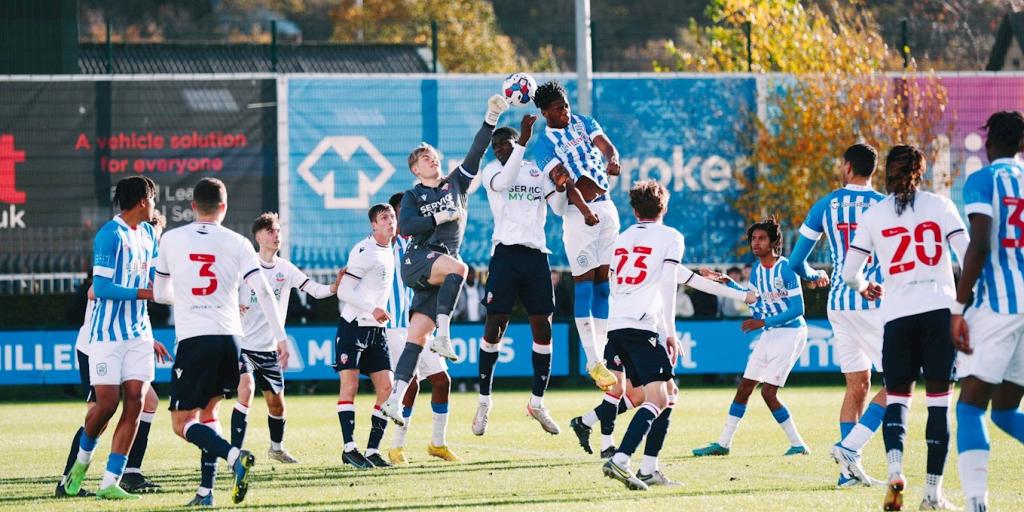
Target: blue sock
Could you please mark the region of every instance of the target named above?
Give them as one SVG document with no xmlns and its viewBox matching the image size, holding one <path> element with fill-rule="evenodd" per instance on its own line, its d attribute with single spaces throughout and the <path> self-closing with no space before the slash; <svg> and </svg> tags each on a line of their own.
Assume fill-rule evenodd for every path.
<svg viewBox="0 0 1024 512">
<path fill-rule="evenodd" d="M 407 419 L 411 417 L 413 413 L 413 407 L 409 406 L 404 406 L 403 409 L 402 414 L 403 418 Z"/>
<path fill-rule="evenodd" d="M 1005 409 L 999 410 L 993 409 L 991 413 L 992 420 L 997 426 L 1020 442 L 1024 443 L 1024 413 L 1017 409 Z"/>
<path fill-rule="evenodd" d="M 583 281 L 581 282 L 576 282 L 574 286 L 574 315 L 576 318 L 589 317 L 592 315 L 592 309 L 594 294 L 594 283 L 591 281 Z"/>
<path fill-rule="evenodd" d="M 598 282 L 593 284 L 592 311 L 593 317 L 599 319 L 607 319 L 609 315 L 609 307 L 610 285 L 606 280 L 605 282 Z"/>
<path fill-rule="evenodd" d="M 729 415 L 737 418 L 741 418 L 745 415 L 746 405 L 744 404 L 739 404 L 733 401 L 729 409 Z"/>
<path fill-rule="evenodd" d="M 957 430 L 956 436 L 958 453 L 974 450 L 981 450 L 988 451 L 990 447 L 988 434 L 984 419 L 985 410 L 966 403 L 958 402 L 956 406 Z"/>
<path fill-rule="evenodd" d="M 788 410 L 785 406 L 783 406 L 771 412 L 776 421 L 781 424 L 790 418 L 790 414 Z"/>
<path fill-rule="evenodd" d="M 79 443 L 79 450 L 84 451 L 90 452 L 94 450 L 98 442 L 98 439 L 89 437 L 83 430 Z"/>
<path fill-rule="evenodd" d="M 840 422 L 839 427 L 840 425 L 840 431 L 841 435 L 840 440 L 844 439 L 850 432 L 853 428 L 855 424 L 854 422 Z"/>
<path fill-rule="evenodd" d="M 438 414 L 447 414 L 449 409 L 449 403 L 437 403 L 431 402 L 431 408 L 433 413 Z"/>
<path fill-rule="evenodd" d="M 885 407 L 872 401 L 860 419 L 859 423 L 873 432 L 876 432 L 881 425 L 885 412 Z"/>
<path fill-rule="evenodd" d="M 106 471 L 114 475 L 119 478 L 123 473 L 127 465 L 127 454 L 120 454 L 111 452 L 108 457 Z"/>
</svg>

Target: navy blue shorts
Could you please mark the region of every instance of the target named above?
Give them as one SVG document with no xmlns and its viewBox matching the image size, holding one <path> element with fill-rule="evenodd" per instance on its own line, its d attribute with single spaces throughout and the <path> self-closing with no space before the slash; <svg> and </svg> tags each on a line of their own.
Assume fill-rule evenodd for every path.
<svg viewBox="0 0 1024 512">
<path fill-rule="evenodd" d="M 180 340 L 177 345 L 171 375 L 169 409 L 182 411 L 205 408 L 213 397 L 232 397 L 237 390 L 239 382 L 239 343 L 234 335 L 205 335 Z"/>
<path fill-rule="evenodd" d="M 86 395 L 86 402 L 96 402 L 95 388 L 91 384 L 91 379 L 89 371 L 89 358 L 85 353 L 79 350 L 76 350 L 77 359 L 79 367 L 79 374 L 83 393 Z"/>
<path fill-rule="evenodd" d="M 674 370 L 669 359 L 667 349 L 660 342 L 656 333 L 649 331 L 629 328 L 612 330 L 608 332 L 608 342 L 605 348 L 605 359 L 619 363 L 620 368 L 613 368 L 617 371 L 623 370 L 633 386 L 638 387 L 654 382 L 671 380 L 674 375 Z M 613 369 L 611 364 L 608 369 Z"/>
<path fill-rule="evenodd" d="M 351 322 L 341 319 L 337 330 L 335 350 L 335 369 L 338 373 L 343 370 L 358 369 L 363 375 L 368 375 L 385 370 L 391 370 L 391 364 L 385 328 L 360 326 L 355 321 Z"/>
<path fill-rule="evenodd" d="M 511 314 L 517 299 L 521 301 L 528 315 L 550 315 L 554 310 L 554 297 L 548 255 L 538 250 L 520 245 L 506 245 L 500 244 L 495 247 L 494 253 L 489 264 L 489 274 L 486 286 L 486 293 L 481 302 L 486 308 L 488 314 Z"/>
<path fill-rule="evenodd" d="M 253 351 L 242 349 L 240 355 L 240 372 L 251 374 L 259 390 L 265 392 L 269 391 L 274 394 L 279 394 L 284 391 L 284 382 L 282 370 L 278 360 L 277 351 Z"/>
<path fill-rule="evenodd" d="M 884 327 L 882 355 L 884 372 L 883 379 L 886 387 L 890 388 L 908 385 L 917 381 L 922 374 L 926 380 L 939 381 L 954 381 L 956 350 L 951 338 L 950 323 L 951 315 L 949 309 L 940 309 L 895 319 L 886 323 Z"/>
</svg>

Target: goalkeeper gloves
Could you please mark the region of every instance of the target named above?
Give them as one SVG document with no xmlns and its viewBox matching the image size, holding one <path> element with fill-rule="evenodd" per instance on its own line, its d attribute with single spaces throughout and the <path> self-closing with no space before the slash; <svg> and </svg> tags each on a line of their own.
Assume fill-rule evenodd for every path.
<svg viewBox="0 0 1024 512">
<path fill-rule="evenodd" d="M 484 122 L 491 126 L 496 126 L 500 115 L 510 108 L 510 104 L 501 94 L 494 94 L 488 101 L 487 110 L 485 116 Z"/>
<path fill-rule="evenodd" d="M 435 213 L 433 217 L 436 226 L 448 222 L 456 221 L 462 218 L 462 209 L 455 209 L 453 210 L 446 210 Z"/>
</svg>

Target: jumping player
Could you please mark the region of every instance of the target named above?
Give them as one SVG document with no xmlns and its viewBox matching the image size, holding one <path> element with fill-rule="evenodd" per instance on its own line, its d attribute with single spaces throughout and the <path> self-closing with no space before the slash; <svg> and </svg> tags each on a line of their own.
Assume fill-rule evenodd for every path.
<svg viewBox="0 0 1024 512">
<path fill-rule="evenodd" d="M 220 435 L 216 412 L 220 400 L 237 389 L 239 382 L 239 339 L 243 334 L 238 294 L 242 280 L 246 281 L 256 292 L 259 306 L 267 319 L 274 341 L 281 347 L 287 347 L 285 333 L 272 291 L 260 269 L 259 257 L 247 239 L 221 225 L 227 210 L 227 189 L 221 180 L 205 177 L 194 186 L 192 207 L 196 215 L 196 222 L 166 232 L 161 241 L 154 292 L 158 302 L 174 305 L 177 346 L 171 380 L 169 400 L 174 433 L 201 449 L 201 485 L 190 505 L 213 505 L 213 488 L 216 459 L 225 459 L 233 473 L 232 502 L 239 503 L 245 499 L 249 485 L 248 480 L 256 458 L 248 451 L 234 447 Z M 279 353 L 281 367 L 287 366 L 288 351 Z"/>
<path fill-rule="evenodd" d="M 831 280 L 822 272 L 817 272 L 805 262 L 817 241 L 825 234 L 830 250 L 833 268 L 828 303 L 828 317 L 834 334 L 836 356 L 846 382 L 846 391 L 839 417 L 840 441 L 832 450 L 832 455 L 837 461 L 849 456 L 850 451 L 859 453 L 880 426 L 885 407 L 885 390 L 880 388 L 865 411 L 864 406 L 871 387 L 871 368 L 882 371 L 882 322 L 879 310 L 880 300 L 868 301 L 847 286 L 840 278 L 850 243 L 856 232 L 858 220 L 867 209 L 885 197 L 870 186 L 877 163 L 877 151 L 867 144 L 854 144 L 844 152 L 841 169 L 844 186 L 826 195 L 813 206 L 800 228 L 800 235 L 790 256 L 791 268 L 803 279 L 816 282 L 816 286 L 827 286 Z M 862 482 L 857 476 L 841 472 L 836 486 L 841 488 L 859 484 L 870 485 L 878 482 L 872 478 Z M 878 262 L 874 260 L 866 271 L 870 279 L 881 283 L 881 272 Z"/>
<path fill-rule="evenodd" d="M 1024 204 L 1024 164 L 1016 157 L 1024 148 L 1024 116 L 1018 111 L 1003 111 L 991 115 L 986 123 L 986 152 L 990 165 L 971 174 L 964 185 L 963 196 L 971 230 L 970 241 L 963 260 L 963 271 L 957 290 L 957 303 L 952 318 L 952 337 L 959 351 L 957 369 L 961 390 L 956 408 L 958 461 L 960 477 L 968 512 L 983 512 L 987 510 L 987 472 L 990 447 L 984 416 L 991 398 L 993 423 L 1019 442 L 1024 442 L 1024 414 L 1019 409 L 1024 390 L 1024 292 L 1019 276 L 1024 266 L 1024 229 L 1019 221 Z M 967 313 L 962 313 L 976 284 L 975 301 Z"/>
<path fill-rule="evenodd" d="M 692 451 L 695 457 L 728 455 L 735 432 L 745 412 L 750 395 L 761 384 L 761 396 L 790 441 L 790 448 L 785 452 L 785 456 L 807 454 L 809 450 L 800 435 L 788 409 L 778 397 L 778 392 L 784 385 L 807 341 L 807 327 L 803 317 L 804 309 L 802 290 L 799 280 L 786 258 L 781 256 L 782 232 L 774 217 L 750 226 L 747 232 L 747 239 L 753 255 L 758 258 L 752 270 L 752 284 L 759 296 L 758 302 L 753 306 L 754 318 L 744 320 L 741 327 L 744 333 L 763 329 L 755 343 L 729 411 L 725 427 L 718 441 Z"/>
<path fill-rule="evenodd" d="M 551 372 L 551 317 L 554 305 L 545 229 L 548 202 L 559 212 L 565 212 L 565 194 L 559 192 L 551 177 L 541 172 L 533 162 L 523 159 L 537 117 L 528 114 L 522 118 L 520 134 L 510 127 L 498 128 L 491 137 L 491 147 L 497 159 L 482 170 L 484 183 L 495 222 L 492 253 L 484 302 L 487 309 L 484 335 L 479 348 L 479 405 L 472 424 L 472 432 L 479 436 L 486 432 L 491 404 L 491 389 L 501 343 L 517 298 L 527 311 L 533 339 L 532 354 L 533 372 L 532 393 L 526 408 L 529 415 L 549 434 L 558 434 L 560 429 L 543 404 L 543 398 Z M 559 180 L 564 183 L 566 175 Z"/>
<path fill-rule="evenodd" d="M 267 402 L 270 439 L 269 458 L 284 463 L 299 462 L 284 448 L 285 415 L 283 367 L 279 364 L 279 354 L 287 351 L 287 347 L 276 346 L 265 317 L 259 305 L 256 291 L 243 280 L 239 294 L 244 335 L 241 339 L 240 376 L 236 402 L 231 415 L 231 444 L 237 448 L 242 448 L 247 430 L 249 409 L 257 385 Z M 278 256 L 281 244 L 281 229 L 278 213 L 264 213 L 255 219 L 251 230 L 260 256 L 261 270 L 272 287 L 280 317 L 285 319 L 292 288 L 305 292 L 318 300 L 336 295 L 341 273 L 332 285 L 323 285 L 312 280 L 290 262 Z"/>
<path fill-rule="evenodd" d="M 402 235 L 412 237 L 411 244 L 401 264 L 403 282 L 414 290 L 407 341 L 395 367 L 396 383 L 391 396 L 382 407 L 382 413 L 400 425 L 404 424 L 401 401 L 411 380 L 428 335 L 437 328 L 436 336 L 431 340 L 430 349 L 451 361 L 457 358 L 450 341 L 450 318 L 469 267 L 458 258 L 467 220 L 467 190 L 478 172 L 481 160 L 500 115 L 510 106 L 500 94 L 489 98 L 484 121 L 475 136 L 465 159 L 458 169 L 446 175 L 441 172 L 439 155 L 433 147 L 424 143 L 411 152 L 408 159 L 410 170 L 421 182 L 403 195 L 399 223 Z"/>
<path fill-rule="evenodd" d="M 555 172 L 568 172 L 567 197 L 569 204 L 564 216 L 563 241 L 575 283 L 574 317 L 587 360 L 587 371 L 600 389 L 607 390 L 615 384 L 615 377 L 606 367 L 600 356 L 607 334 L 609 285 L 608 274 L 612 251 L 619 229 L 618 213 L 610 198 L 608 176 L 617 176 L 620 170 L 619 153 L 596 120 L 588 116 L 572 113 L 564 87 L 555 80 L 539 86 L 533 100 L 547 122 L 544 132 L 534 145 L 533 153 L 536 166 L 556 180 Z"/>
<path fill-rule="evenodd" d="M 878 299 L 883 290 L 882 285 L 866 280 L 862 270 L 868 257 L 875 253 L 882 268 L 885 282 L 881 310 L 884 322 L 883 345 L 884 380 L 887 396 L 883 425 L 883 434 L 889 469 L 887 492 L 883 504 L 885 510 L 901 510 L 906 479 L 903 473 L 903 457 L 907 418 L 914 385 L 923 372 L 926 381 L 928 417 L 925 433 L 927 445 L 927 472 L 921 510 L 951 510 L 952 506 L 943 495 L 941 485 L 950 437 L 949 406 L 951 401 L 955 351 L 950 336 L 950 311 L 956 302 L 953 272 L 947 242 L 961 261 L 968 243 L 964 225 L 953 203 L 947 198 L 917 189 L 926 169 L 924 154 L 916 147 L 901 145 L 892 148 L 886 158 L 886 184 L 890 195 L 862 215 L 848 254 L 842 276 L 847 285 L 869 300 Z M 863 478 L 859 460 L 855 458 L 841 461 L 845 471 Z"/>
</svg>

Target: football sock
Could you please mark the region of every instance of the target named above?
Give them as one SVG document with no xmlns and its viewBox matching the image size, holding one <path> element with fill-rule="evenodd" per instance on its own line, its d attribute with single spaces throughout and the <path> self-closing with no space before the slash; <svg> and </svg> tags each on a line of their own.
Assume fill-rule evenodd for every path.
<svg viewBox="0 0 1024 512">
<path fill-rule="evenodd" d="M 80 427 L 73 438 L 64 470 L 62 475 L 67 476 L 70 472 L 71 468 L 77 459 L 81 438 L 84 434 L 84 427 Z"/>
<path fill-rule="evenodd" d="M 395 428 L 392 437 L 392 448 L 402 448 L 405 444 L 405 440 L 411 420 L 413 409 L 412 407 L 404 407 L 402 414 L 404 421 L 404 425 Z"/>
<path fill-rule="evenodd" d="M 890 475 L 903 474 L 903 459 L 904 443 L 906 435 L 906 422 L 911 395 L 902 395 L 887 393 L 887 405 L 883 420 L 883 436 L 887 457 Z"/>
<path fill-rule="evenodd" d="M 241 448 L 244 442 L 247 429 L 249 408 L 240 402 L 236 402 L 233 408 L 230 421 L 231 427 L 230 435 L 231 439 L 231 445 L 237 448 Z"/>
<path fill-rule="evenodd" d="M 925 490 L 926 497 L 937 498 L 941 496 L 941 483 L 947 457 L 951 430 L 949 412 L 952 395 L 951 390 L 944 393 L 933 394 L 928 392 L 927 397 L 928 413 L 926 425 L 927 460 L 927 470 Z"/>
<path fill-rule="evenodd" d="M 1018 441 L 1024 443 L 1024 413 L 1016 408 L 1011 409 L 992 410 L 991 415 L 993 422 L 1002 430 Z"/>
<path fill-rule="evenodd" d="M 433 424 L 431 440 L 431 444 L 438 447 L 446 445 L 446 432 L 448 417 L 448 403 L 435 403 L 431 402 L 431 407 L 433 415 Z"/>
<path fill-rule="evenodd" d="M 585 352 L 587 369 L 601 360 L 596 345 L 592 314 L 592 306 L 594 291 L 594 284 L 591 280 L 574 283 L 574 317 L 581 344 Z"/>
<path fill-rule="evenodd" d="M 746 405 L 733 402 L 730 407 L 726 422 L 718 442 L 719 445 L 726 448 L 730 447 L 739 424 L 745 413 Z"/>
<path fill-rule="evenodd" d="M 368 456 L 378 452 L 380 444 L 387 426 L 387 420 L 381 412 L 380 406 L 375 406 L 371 418 L 371 426 L 367 446 L 366 455 Z"/>
<path fill-rule="evenodd" d="M 156 411 L 143 411 L 140 415 L 140 423 L 135 437 L 127 458 L 127 466 L 124 473 L 137 473 L 141 472 L 141 466 L 148 447 L 148 439 L 152 424 Z"/>
<path fill-rule="evenodd" d="M 772 412 L 773 416 L 785 432 L 792 446 L 804 446 L 804 442 L 801 437 L 798 431 L 794 421 L 785 405 L 773 411 Z"/>
<path fill-rule="evenodd" d="M 990 456 L 990 446 L 989 437 L 984 419 L 985 410 L 959 401 L 956 406 L 957 428 L 956 438 L 957 442 L 959 475 L 964 496 L 969 503 L 972 498 L 984 502 L 987 496 L 987 489 L 988 463 Z"/>
<path fill-rule="evenodd" d="M 480 395 L 487 396 L 491 394 L 494 372 L 500 352 L 500 343 L 491 343 L 485 339 L 481 341 L 478 353 L 479 363 L 479 391 Z"/>
<path fill-rule="evenodd" d="M 355 448 L 354 436 L 355 422 L 355 412 L 354 403 L 350 401 L 337 401 L 337 412 L 342 433 L 344 447 L 344 451 L 350 451 Z"/>
<path fill-rule="evenodd" d="M 650 402 L 646 402 L 639 407 L 630 422 L 626 432 L 617 450 L 617 454 L 623 454 L 629 457 L 634 453 L 639 444 L 648 433 L 651 427 L 652 421 L 661 414 L 661 410 L 656 406 Z"/>
<path fill-rule="evenodd" d="M 548 383 L 551 372 L 552 350 L 551 340 L 547 340 L 547 343 L 542 344 L 535 341 L 533 344 L 532 357 L 532 366 L 533 372 L 531 405 L 535 407 L 543 406 L 543 399 Z"/>
<path fill-rule="evenodd" d="M 268 414 L 268 426 L 271 443 L 271 448 L 274 450 L 279 450 L 283 449 L 283 438 L 286 426 L 286 420 L 283 414 L 279 417 Z"/>
<path fill-rule="evenodd" d="M 875 434 L 882 423 L 886 408 L 877 403 L 873 402 L 868 405 L 866 410 L 858 422 L 854 425 L 850 431 L 840 442 L 841 446 L 848 449 L 859 452 Z"/>
</svg>

